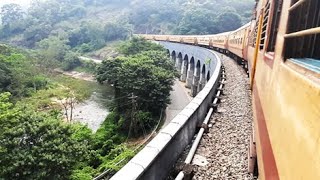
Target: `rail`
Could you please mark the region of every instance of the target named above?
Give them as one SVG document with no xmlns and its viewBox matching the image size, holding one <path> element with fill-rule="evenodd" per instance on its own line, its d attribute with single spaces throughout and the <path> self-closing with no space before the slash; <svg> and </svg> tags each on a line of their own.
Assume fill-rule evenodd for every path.
<svg viewBox="0 0 320 180">
<path fill-rule="evenodd" d="M 319 34 L 320 32 L 320 27 L 315 27 L 317 28 L 313 28 L 309 29 L 296 32 L 284 35 L 285 38 L 299 37 L 309 35 L 315 34 Z"/>
<path fill-rule="evenodd" d="M 289 8 L 289 11 L 291 11 L 297 8 L 305 2 L 307 1 L 305 0 L 300 0 L 298 1 Z"/>
<path fill-rule="evenodd" d="M 127 179 L 125 180 L 144 179 L 149 180 L 164 179 L 172 168 L 181 153 L 193 138 L 197 128 L 203 122 L 201 122 L 206 116 L 209 109 L 213 105 L 212 103 L 215 98 L 218 86 L 220 85 L 222 67 L 220 58 L 213 51 L 207 50 L 211 52 L 217 62 L 212 76 L 203 89 L 165 128 L 160 131 L 156 137 L 152 140 L 116 174 L 110 180 L 118 180 Z"/>
</svg>

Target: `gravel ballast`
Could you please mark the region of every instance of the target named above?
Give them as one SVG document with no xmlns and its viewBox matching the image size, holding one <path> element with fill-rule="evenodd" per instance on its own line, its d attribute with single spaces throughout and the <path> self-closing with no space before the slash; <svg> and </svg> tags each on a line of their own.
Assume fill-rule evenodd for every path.
<svg viewBox="0 0 320 180">
<path fill-rule="evenodd" d="M 195 157 L 201 157 L 202 161 L 207 161 L 207 163 L 199 163 L 199 158 L 194 158 L 192 164 L 193 162 L 195 173 L 193 179 L 201 180 L 224 179 L 255 179 L 248 172 L 248 158 L 249 138 L 252 131 L 252 116 L 251 93 L 249 89 L 249 80 L 242 67 L 238 65 L 235 61 L 222 54 L 222 61 L 225 67 L 225 71 L 227 79 L 224 88 L 224 94 L 218 107 L 218 111 L 212 115 L 210 122 L 213 126 L 209 129 L 209 133 L 205 134 L 204 135 L 197 150 Z"/>
</svg>

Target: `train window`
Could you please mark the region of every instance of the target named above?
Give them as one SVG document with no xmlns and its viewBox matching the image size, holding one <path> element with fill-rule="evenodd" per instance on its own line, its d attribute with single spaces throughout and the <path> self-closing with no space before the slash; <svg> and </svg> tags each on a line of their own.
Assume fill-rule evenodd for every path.
<svg viewBox="0 0 320 180">
<path fill-rule="evenodd" d="M 259 17 L 256 21 L 255 27 L 254 28 L 252 32 L 251 33 L 249 40 L 249 45 L 253 47 L 257 46 L 256 45 L 256 39 L 257 41 L 256 37 L 257 38 L 258 29 L 259 19 L 260 19 Z"/>
<path fill-rule="evenodd" d="M 289 16 L 288 21 L 287 34 L 284 36 L 285 40 L 285 51 L 284 55 L 286 59 L 293 58 L 304 60 L 310 59 L 310 57 L 312 61 L 320 60 L 320 52 L 318 48 L 320 47 L 320 0 L 292 0 L 291 8 L 290 6 L 289 11 Z M 319 61 L 315 61 L 318 63 L 318 70 L 320 66 Z M 315 66 L 314 64 L 311 66 Z"/>
<path fill-rule="evenodd" d="M 270 34 L 268 39 L 267 52 L 274 52 L 275 50 L 276 41 L 277 37 L 278 30 L 281 14 L 282 4 L 282 0 L 278 0 L 280 1 L 273 1 L 273 11 L 272 22 L 270 30 Z"/>
<path fill-rule="evenodd" d="M 264 47 L 265 41 L 267 34 L 267 27 L 269 18 L 270 8 L 270 0 L 268 0 L 265 6 L 264 11 L 263 21 L 262 25 L 261 36 L 260 43 L 259 47 L 261 51 Z"/>
</svg>

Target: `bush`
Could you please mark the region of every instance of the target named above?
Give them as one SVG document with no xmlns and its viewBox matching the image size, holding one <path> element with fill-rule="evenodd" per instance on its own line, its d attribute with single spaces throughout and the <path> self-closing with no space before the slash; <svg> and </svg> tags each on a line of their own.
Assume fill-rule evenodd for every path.
<svg viewBox="0 0 320 180">
<path fill-rule="evenodd" d="M 71 52 L 70 52 L 66 54 L 64 58 L 63 64 L 63 68 L 62 69 L 66 71 L 69 71 L 79 66 L 81 66 L 81 62 L 79 58 L 78 59 L 78 54 Z"/>
<path fill-rule="evenodd" d="M 92 51 L 94 49 L 92 45 L 90 44 L 84 43 L 80 45 L 81 46 L 76 47 L 77 51 L 81 53 L 86 53 Z"/>
<path fill-rule="evenodd" d="M 73 180 L 89 180 L 93 179 L 94 171 L 93 167 L 87 166 L 85 167 L 84 168 L 73 171 L 73 172 L 70 179 Z"/>
<path fill-rule="evenodd" d="M 27 83 L 27 87 L 32 88 L 36 91 L 38 90 L 45 89 L 47 87 L 48 83 L 48 79 L 45 77 L 41 75 L 37 75 L 37 76 L 31 78 Z"/>
</svg>

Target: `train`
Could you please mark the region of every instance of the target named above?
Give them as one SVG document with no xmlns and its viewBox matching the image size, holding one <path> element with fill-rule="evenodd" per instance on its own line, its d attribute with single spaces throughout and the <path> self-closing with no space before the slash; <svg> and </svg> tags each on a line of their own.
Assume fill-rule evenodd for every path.
<svg viewBox="0 0 320 180">
<path fill-rule="evenodd" d="M 250 145 L 248 149 L 249 172 L 258 174 L 259 179 L 275 180 L 280 179 L 304 179 L 313 180 L 320 179 L 320 0 L 256 0 L 252 20 L 247 24 L 233 31 L 210 35 L 160 35 L 146 34 L 141 36 L 149 40 L 174 42 L 206 47 L 231 57 L 244 67 L 249 76 L 250 88 L 252 93 L 253 119 L 253 132 L 250 136 Z"/>
</svg>

